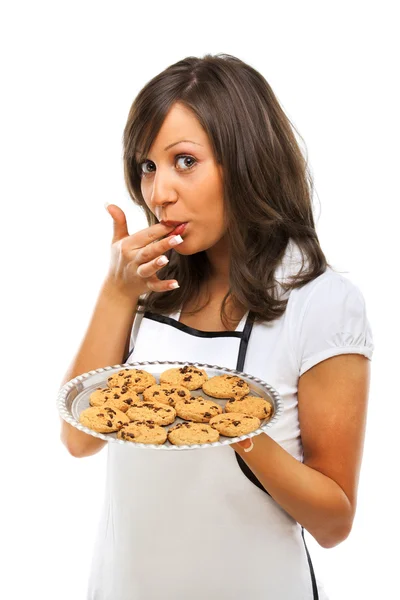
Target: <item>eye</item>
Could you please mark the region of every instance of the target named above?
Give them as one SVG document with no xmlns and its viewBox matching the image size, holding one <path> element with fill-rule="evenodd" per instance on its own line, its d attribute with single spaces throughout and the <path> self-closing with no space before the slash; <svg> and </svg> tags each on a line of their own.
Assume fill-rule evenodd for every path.
<svg viewBox="0 0 400 600">
<path fill-rule="evenodd" d="M 178 170 L 187 171 L 194 167 L 197 162 L 195 158 L 189 155 L 176 155 L 175 158 L 175 164 L 182 160 L 181 165 L 185 165 L 181 168 Z M 149 160 L 144 160 L 138 165 L 139 171 L 139 175 L 145 177 L 152 174 L 155 166 L 153 162 Z"/>
<path fill-rule="evenodd" d="M 177 161 L 182 160 L 186 161 L 187 159 L 193 163 L 189 164 L 186 162 L 181 163 L 187 167 L 181 170 L 188 170 L 192 168 L 197 161 L 192 157 L 188 155 L 181 155 L 176 157 Z"/>
</svg>

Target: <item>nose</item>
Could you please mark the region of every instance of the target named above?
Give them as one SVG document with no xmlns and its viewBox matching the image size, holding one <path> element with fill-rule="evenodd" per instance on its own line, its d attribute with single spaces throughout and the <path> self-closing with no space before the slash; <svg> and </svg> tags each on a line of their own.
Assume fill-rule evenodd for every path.
<svg viewBox="0 0 400 600">
<path fill-rule="evenodd" d="M 158 171 L 153 178 L 152 188 L 150 198 L 150 208 L 156 216 L 159 221 L 162 219 L 162 215 L 163 207 L 168 204 L 177 202 L 177 194 L 167 176 L 163 175 Z"/>
</svg>

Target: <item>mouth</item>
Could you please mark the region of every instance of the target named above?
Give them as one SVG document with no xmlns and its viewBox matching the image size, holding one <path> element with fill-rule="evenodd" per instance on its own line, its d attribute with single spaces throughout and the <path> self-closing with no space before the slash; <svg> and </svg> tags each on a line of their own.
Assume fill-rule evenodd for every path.
<svg viewBox="0 0 400 600">
<path fill-rule="evenodd" d="M 184 231 L 185 230 L 188 223 L 186 222 L 163 221 L 162 221 L 160 222 L 165 225 L 170 227 L 175 226 L 174 230 L 169 233 L 167 237 L 175 235 L 181 235 Z"/>
<path fill-rule="evenodd" d="M 163 221 L 162 219 L 161 223 L 167 226 L 176 226 L 181 224 L 184 222 L 170 221 Z"/>
</svg>

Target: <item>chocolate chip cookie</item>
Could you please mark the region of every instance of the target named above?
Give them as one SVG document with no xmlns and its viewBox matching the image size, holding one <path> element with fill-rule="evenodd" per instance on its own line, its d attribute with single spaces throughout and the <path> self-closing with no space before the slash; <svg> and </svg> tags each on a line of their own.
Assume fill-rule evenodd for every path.
<svg viewBox="0 0 400 600">
<path fill-rule="evenodd" d="M 165 383 L 161 384 L 155 384 L 143 391 L 143 399 L 150 402 L 155 401 L 170 405 L 174 407 L 177 401 L 181 401 L 185 399 L 190 399 L 191 394 L 189 390 L 182 386 L 175 386 Z"/>
<path fill-rule="evenodd" d="M 98 388 L 90 395 L 89 402 L 91 406 L 101 406 L 105 405 L 117 408 L 119 410 L 125 413 L 134 401 L 140 401 L 140 397 L 133 391 L 126 387 L 121 388 L 117 387 L 112 388 L 106 387 L 108 388 Z"/>
<path fill-rule="evenodd" d="M 221 375 L 212 377 L 202 384 L 202 389 L 207 395 L 218 398 L 222 398 L 241 397 L 249 394 L 250 389 L 247 383 L 240 377 L 232 375 Z"/>
<path fill-rule="evenodd" d="M 176 417 L 176 412 L 174 408 L 165 404 L 158 402 L 152 402 L 140 401 L 138 402 L 134 402 L 127 412 L 127 417 L 132 421 L 152 421 L 157 425 L 167 425 L 173 423 Z"/>
<path fill-rule="evenodd" d="M 219 432 L 211 427 L 207 424 L 193 423 L 179 423 L 168 431 L 168 440 L 175 445 L 182 445 L 203 444 L 217 442 L 219 439 Z"/>
<path fill-rule="evenodd" d="M 213 401 L 205 399 L 201 396 L 197 397 L 192 397 L 188 400 L 184 400 L 176 403 L 175 409 L 178 416 L 184 419 L 201 423 L 208 423 L 211 418 L 223 412 L 222 407 Z"/>
<path fill-rule="evenodd" d="M 273 408 L 270 402 L 262 398 L 248 395 L 241 398 L 232 398 L 228 400 L 225 406 L 225 413 L 241 413 L 247 415 L 258 417 L 260 420 L 269 419 L 272 415 Z"/>
<path fill-rule="evenodd" d="M 107 381 L 109 388 L 120 387 L 126 387 L 138 393 L 142 393 L 147 388 L 156 383 L 155 377 L 151 374 L 143 370 L 137 369 L 123 369 L 108 377 Z"/>
<path fill-rule="evenodd" d="M 167 383 L 174 386 L 182 386 L 190 390 L 195 390 L 201 388 L 203 384 L 209 378 L 205 370 L 188 365 L 180 368 L 172 368 L 167 370 L 160 374 L 160 384 Z"/>
<path fill-rule="evenodd" d="M 128 417 L 121 411 L 107 406 L 103 406 L 101 407 L 89 407 L 81 412 L 79 418 L 79 422 L 86 427 L 100 433 L 109 433 L 117 431 L 130 422 Z"/>
<path fill-rule="evenodd" d="M 231 413 L 229 414 L 225 413 L 214 417 L 209 422 L 210 426 L 218 430 L 223 435 L 229 437 L 234 437 L 243 435 L 252 432 L 259 428 L 261 424 L 259 419 L 257 417 L 246 415 L 239 413 Z"/>
<path fill-rule="evenodd" d="M 151 444 L 163 444 L 167 439 L 167 431 L 160 426 L 150 421 L 135 421 L 123 427 L 117 434 L 117 438 L 127 441 L 138 443 Z"/>
</svg>

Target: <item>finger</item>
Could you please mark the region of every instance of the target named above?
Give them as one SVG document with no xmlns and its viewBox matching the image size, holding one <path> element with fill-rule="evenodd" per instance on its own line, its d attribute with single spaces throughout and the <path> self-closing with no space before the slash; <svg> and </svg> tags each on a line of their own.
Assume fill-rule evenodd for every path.
<svg viewBox="0 0 400 600">
<path fill-rule="evenodd" d="M 138 249 L 134 256 L 134 262 L 139 265 L 143 264 L 148 263 L 154 259 L 158 258 L 166 252 L 183 242 L 182 236 L 176 235 L 178 236 L 170 236 L 154 244 L 149 244 L 142 248 Z"/>
<path fill-rule="evenodd" d="M 109 204 L 106 208 L 107 212 L 109 213 L 113 220 L 113 235 L 112 244 L 128 236 L 129 235 L 126 218 L 125 214 L 121 208 L 113 204 Z"/>
<path fill-rule="evenodd" d="M 159 223 L 134 233 L 130 236 L 131 248 L 132 250 L 142 248 L 154 243 L 163 238 L 168 240 L 168 236 L 175 228 L 175 226 L 167 226 L 163 224 Z M 158 252 L 159 255 L 162 252 Z"/>
<path fill-rule="evenodd" d="M 149 262 L 140 264 L 137 270 L 137 274 L 141 277 L 148 278 L 157 273 L 157 271 L 164 267 L 169 261 L 169 260 L 166 256 L 162 255 L 153 260 Z"/>
<path fill-rule="evenodd" d="M 174 280 L 159 280 L 155 274 L 154 276 L 150 278 L 146 281 L 146 285 L 150 291 L 161 292 L 170 291 L 179 287 L 178 281 Z"/>
</svg>

